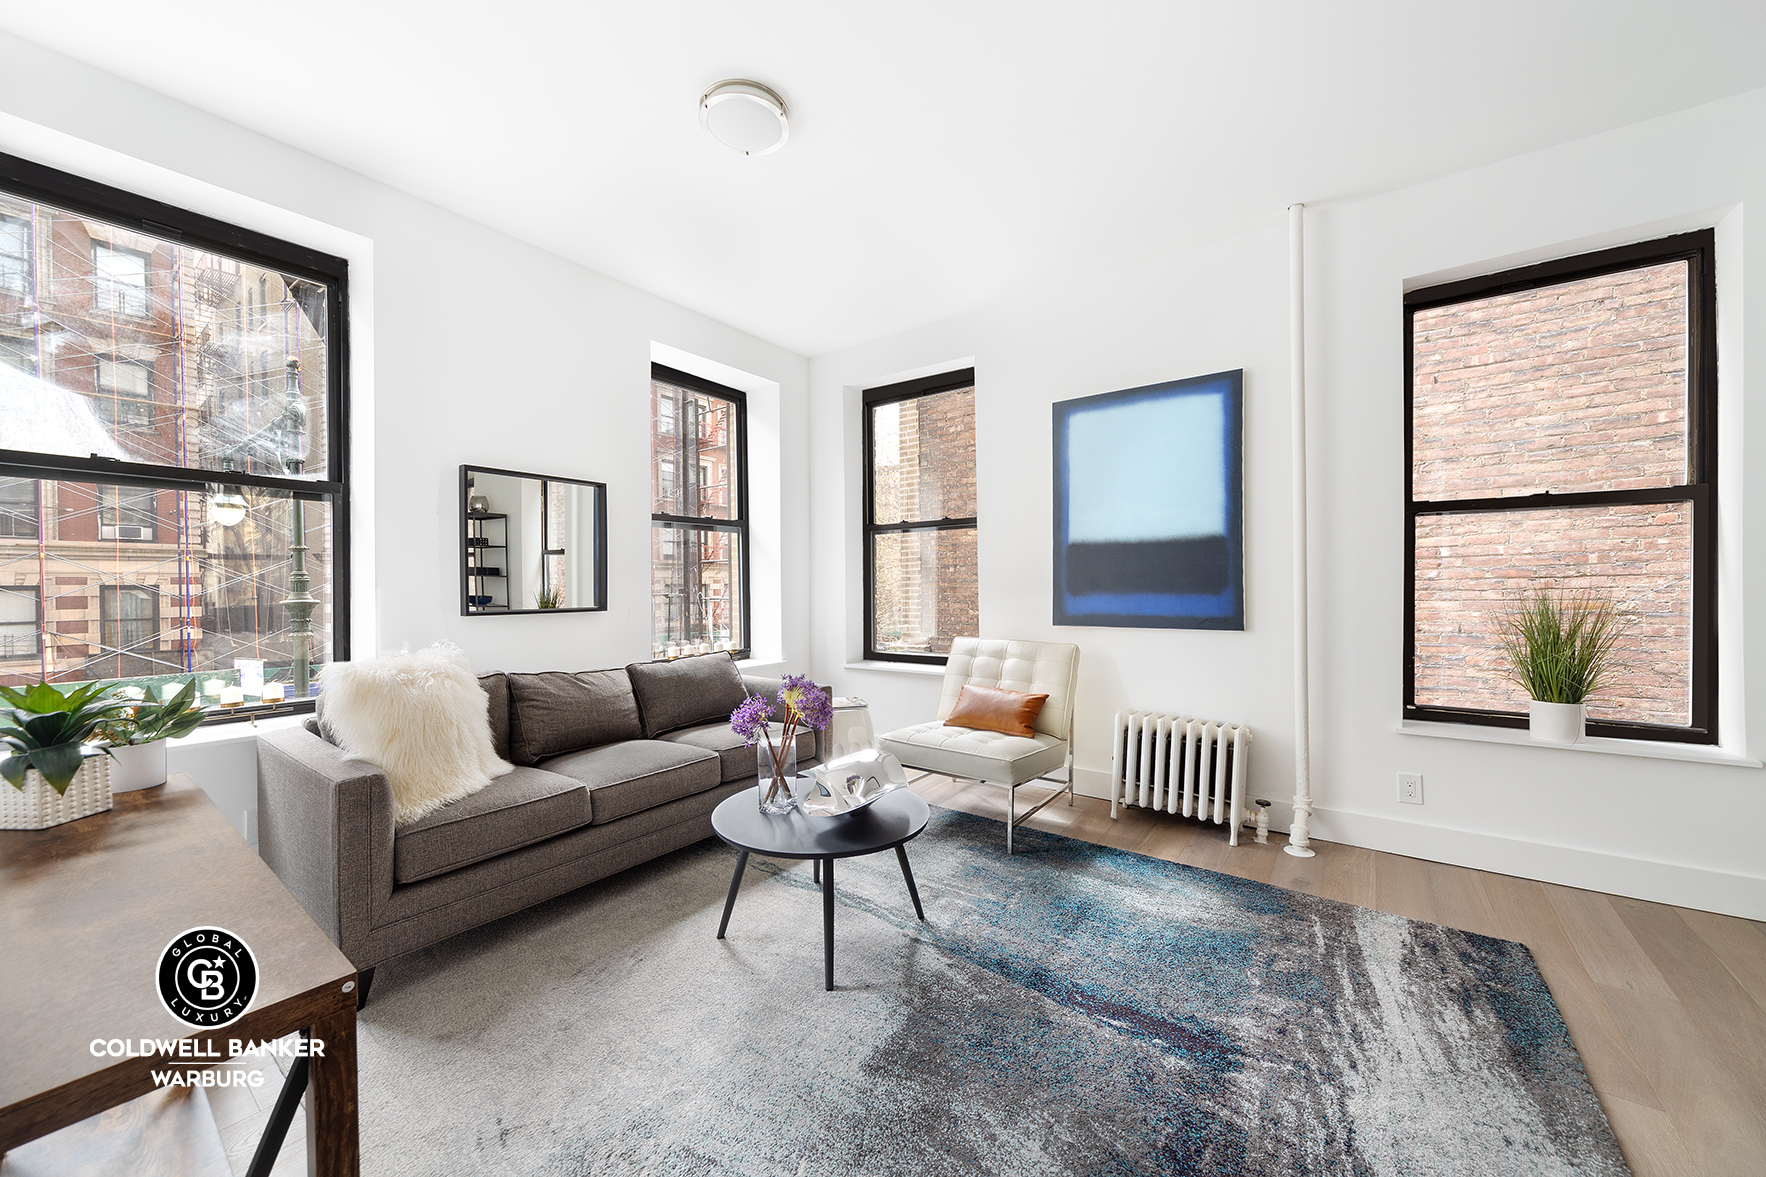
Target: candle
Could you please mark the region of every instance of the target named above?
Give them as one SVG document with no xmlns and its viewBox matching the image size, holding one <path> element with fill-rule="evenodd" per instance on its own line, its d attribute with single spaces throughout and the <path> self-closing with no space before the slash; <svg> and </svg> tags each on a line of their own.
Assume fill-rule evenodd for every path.
<svg viewBox="0 0 1766 1177">
<path fill-rule="evenodd" d="M 222 706 L 238 706 L 243 704 L 244 700 L 243 688 L 236 686 L 223 686 L 219 693 L 219 701 Z"/>
<path fill-rule="evenodd" d="M 666 647 L 665 653 L 665 657 L 670 660 L 678 658 L 681 652 L 679 646 L 675 644 L 671 644 Z"/>
<path fill-rule="evenodd" d="M 283 683 L 268 682 L 263 685 L 261 698 L 264 703 L 274 704 L 284 702 L 285 690 Z"/>
<path fill-rule="evenodd" d="M 211 679 L 204 681 L 201 688 L 201 692 L 206 695 L 213 696 L 219 696 L 225 684 L 222 680 Z"/>
</svg>

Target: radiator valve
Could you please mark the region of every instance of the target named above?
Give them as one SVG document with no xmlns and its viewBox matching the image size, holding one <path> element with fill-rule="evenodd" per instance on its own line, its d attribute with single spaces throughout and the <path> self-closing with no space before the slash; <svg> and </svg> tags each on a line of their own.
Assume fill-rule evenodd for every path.
<svg viewBox="0 0 1766 1177">
<path fill-rule="evenodd" d="M 1256 829 L 1255 840 L 1257 844 L 1268 844 L 1269 824 L 1268 810 L 1272 803 L 1265 799 L 1259 799 L 1255 802 L 1258 807 L 1255 819 Z"/>
</svg>

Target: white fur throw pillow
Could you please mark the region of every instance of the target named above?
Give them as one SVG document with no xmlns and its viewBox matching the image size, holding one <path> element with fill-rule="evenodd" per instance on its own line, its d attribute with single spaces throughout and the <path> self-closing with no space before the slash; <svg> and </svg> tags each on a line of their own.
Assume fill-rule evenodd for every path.
<svg viewBox="0 0 1766 1177">
<path fill-rule="evenodd" d="M 495 755 L 489 723 L 488 700 L 459 647 L 443 642 L 415 652 L 405 652 L 369 660 L 330 664 L 323 673 L 324 723 L 336 742 L 351 754 L 384 770 L 393 794 L 395 824 L 403 825 L 488 786 L 492 778 L 512 771 L 514 766 Z"/>
</svg>

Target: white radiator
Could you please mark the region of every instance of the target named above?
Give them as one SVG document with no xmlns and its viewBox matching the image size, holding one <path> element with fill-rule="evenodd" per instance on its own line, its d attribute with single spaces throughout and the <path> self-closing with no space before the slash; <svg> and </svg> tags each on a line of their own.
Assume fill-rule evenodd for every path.
<svg viewBox="0 0 1766 1177">
<path fill-rule="evenodd" d="M 1245 815 L 1245 785 L 1252 732 L 1248 726 L 1137 711 L 1124 711 L 1116 714 L 1111 784 L 1112 818 L 1120 805 L 1129 805 L 1229 824 L 1231 845 L 1238 845 L 1238 832 Z"/>
</svg>

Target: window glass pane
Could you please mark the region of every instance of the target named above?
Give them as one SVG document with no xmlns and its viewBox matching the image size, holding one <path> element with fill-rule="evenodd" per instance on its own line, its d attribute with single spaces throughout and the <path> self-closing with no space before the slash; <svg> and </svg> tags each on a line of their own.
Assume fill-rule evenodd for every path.
<svg viewBox="0 0 1766 1177">
<path fill-rule="evenodd" d="M 871 406 L 872 435 L 873 522 L 880 524 L 974 517 L 976 513 L 974 394 L 973 387 Z"/>
<path fill-rule="evenodd" d="M 329 381 L 327 340 L 329 291 L 324 285 L 0 192 L 0 293 L 0 349 L 0 428 L 10 449 L 84 457 L 96 455 L 146 463 L 285 475 L 300 458 L 302 430 L 289 402 L 305 406 L 308 452 L 300 477 L 329 478 L 326 444 Z"/>
<path fill-rule="evenodd" d="M 1687 481 L 1687 399 L 1688 265 L 1679 261 L 1427 309 L 1414 314 L 1413 371 L 1413 497 L 1429 500 L 1682 485 Z"/>
<path fill-rule="evenodd" d="M 1506 677 L 1507 663 L 1498 646 L 1499 620 L 1529 593 L 1542 588 L 1568 592 L 1594 590 L 1616 603 L 1630 627 L 1617 648 L 1610 689 L 1588 701 L 1589 718 L 1686 726 L 1691 721 L 1692 509 L 1687 503 L 1421 515 L 1416 522 L 1415 700 L 1417 704 L 1525 713 L 1527 692 Z"/>
<path fill-rule="evenodd" d="M 873 632 L 875 650 L 890 653 L 946 655 L 955 636 L 978 636 L 977 531 L 966 528 L 875 534 L 872 546 Z"/>
<path fill-rule="evenodd" d="M 28 292 L 30 283 L 29 258 L 30 239 L 29 224 L 24 218 L 0 213 L 0 295 L 18 296 Z"/>
<path fill-rule="evenodd" d="M 205 703 L 214 704 L 220 687 L 242 682 L 236 660 L 263 661 L 266 680 L 281 683 L 291 697 L 295 651 L 290 580 L 295 508 L 286 493 L 238 487 L 246 509 L 232 512 L 210 505 L 208 493 L 44 481 L 30 484 L 41 499 L 44 535 L 18 525 L 0 533 L 0 587 L 15 595 L 44 593 L 44 609 L 32 613 L 28 642 L 12 615 L 16 600 L 0 604 L 0 685 L 21 685 L 45 675 L 56 683 L 125 678 L 146 686 L 197 679 Z M 311 616 L 310 662 L 314 671 L 330 659 L 332 646 L 332 556 L 330 503 L 305 501 L 299 505 L 310 596 L 316 599 Z M 0 503 L 21 499 L 16 481 L 0 485 Z"/>
<path fill-rule="evenodd" d="M 37 492 L 38 483 L 33 479 L 0 478 L 0 538 L 36 538 L 38 523 Z"/>
<path fill-rule="evenodd" d="M 39 615 L 40 609 L 37 585 L 0 586 L 0 666 L 21 660 L 37 658 L 39 651 Z"/>
<path fill-rule="evenodd" d="M 655 381 L 657 409 L 653 441 L 654 513 L 724 520 L 737 519 L 737 406 L 729 400 Z"/>
<path fill-rule="evenodd" d="M 739 534 L 733 532 L 653 526 L 653 639 L 657 658 L 692 653 L 705 645 L 709 650 L 746 648 L 746 637 L 741 631 L 742 617 Z"/>
</svg>

